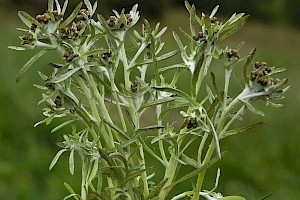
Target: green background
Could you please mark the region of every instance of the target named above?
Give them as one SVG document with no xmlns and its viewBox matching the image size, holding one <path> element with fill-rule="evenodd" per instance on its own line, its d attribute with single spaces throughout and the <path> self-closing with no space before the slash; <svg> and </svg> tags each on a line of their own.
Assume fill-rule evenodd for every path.
<svg viewBox="0 0 300 200">
<path fill-rule="evenodd" d="M 221 148 L 229 153 L 220 163 L 222 169 L 220 183 L 218 190 L 225 195 L 234 194 L 245 196 L 249 200 L 258 199 L 270 193 L 274 194 L 268 199 L 298 199 L 300 195 L 300 161 L 299 157 L 300 143 L 299 103 L 300 99 L 299 87 L 300 83 L 299 69 L 300 57 L 300 31 L 296 24 L 300 17 L 295 8 L 297 1 L 278 0 L 274 1 L 199 1 L 198 10 L 210 9 L 217 4 L 221 5 L 218 16 L 225 19 L 229 17 L 229 12 L 247 11 L 252 17 L 240 32 L 223 44 L 233 48 L 241 41 L 246 41 L 241 53 L 244 57 L 254 46 L 258 49 L 255 60 L 260 61 L 265 61 L 271 65 L 286 68 L 285 77 L 288 77 L 291 88 L 282 102 L 286 105 L 282 108 L 262 107 L 265 112 L 266 117 L 260 117 L 249 113 L 245 119 L 253 122 L 264 121 L 265 125 L 238 136 L 228 138 L 221 142 Z M 62 139 L 62 133 L 50 134 L 50 129 L 54 127 L 55 122 L 48 127 L 42 125 L 34 129 L 33 124 L 43 118 L 41 111 L 42 107 L 36 105 L 41 97 L 40 91 L 32 86 L 36 83 L 42 83 L 36 71 L 49 71 L 47 64 L 53 57 L 45 57 L 34 65 L 34 66 L 19 84 L 14 81 L 21 66 L 35 53 L 31 51 L 25 52 L 18 52 L 7 49 L 7 45 L 19 45 L 17 27 L 24 27 L 17 17 L 17 10 L 24 9 L 33 15 L 41 14 L 36 10 L 46 10 L 46 3 L 37 3 L 33 1 L 21 4 L 12 4 L 13 1 L 0 0 L 0 76 L 0 199 L 15 200 L 62 199 L 67 193 L 62 182 L 75 183 L 78 177 L 68 174 L 67 155 L 62 157 L 52 171 L 48 171 L 49 164 L 59 148 L 54 144 Z M 188 30 L 188 16 L 182 1 L 152 1 L 161 7 L 155 7 L 149 2 L 137 0 L 142 10 L 141 15 L 153 22 L 160 22 L 169 28 L 165 38 L 168 49 L 175 49 L 176 45 L 172 35 L 172 31 L 178 31 L 178 27 Z M 113 6 L 124 7 L 134 4 L 130 1 L 115 3 L 118 1 L 99 1 L 100 10 L 108 17 L 109 11 Z M 213 187 L 216 172 L 215 168 L 208 172 L 207 177 L 206 188 L 209 189 Z M 213 66 L 214 71 L 223 71 L 217 66 Z M 239 80 L 240 76 L 237 70 L 234 77 Z M 237 83 L 236 89 L 241 89 Z M 140 30 L 139 24 L 136 30 Z"/>
</svg>

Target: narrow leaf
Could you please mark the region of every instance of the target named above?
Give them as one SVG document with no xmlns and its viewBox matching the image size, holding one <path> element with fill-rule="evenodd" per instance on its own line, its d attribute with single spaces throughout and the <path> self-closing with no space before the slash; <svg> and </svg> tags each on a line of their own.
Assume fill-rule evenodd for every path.
<svg viewBox="0 0 300 200">
<path fill-rule="evenodd" d="M 198 104 L 197 101 L 196 101 L 190 96 L 186 93 L 180 90 L 174 88 L 168 87 L 158 86 L 154 86 L 153 88 L 160 91 L 170 92 L 171 93 L 176 94 L 183 97 L 190 102 L 195 106 L 199 105 Z"/>
<path fill-rule="evenodd" d="M 41 24 L 35 19 L 25 12 L 23 11 L 19 11 L 18 14 L 19 17 L 23 22 L 26 26 L 31 27 L 33 23 L 34 24 L 38 26 L 42 27 L 42 24 Z"/>
<path fill-rule="evenodd" d="M 216 5 L 210 15 L 210 18 L 213 18 L 217 12 L 219 8 L 219 5 L 217 5 L 217 7 Z"/>
<path fill-rule="evenodd" d="M 179 37 L 176 32 L 173 32 L 173 36 L 178 46 L 180 51 L 183 52 L 185 51 L 185 49 Z"/>
<path fill-rule="evenodd" d="M 144 104 L 141 104 L 143 105 L 139 108 L 138 112 L 140 112 L 146 108 L 153 106 L 162 104 L 170 102 L 175 100 L 175 98 L 171 97 L 166 97 L 159 99 L 155 101 Z"/>
<path fill-rule="evenodd" d="M 60 24 L 59 28 L 63 28 L 67 26 L 69 24 L 75 19 L 79 12 L 82 6 L 82 2 L 81 1 L 73 11 L 69 17 L 62 23 Z"/>
<path fill-rule="evenodd" d="M 65 0 L 61 13 L 63 15 L 64 15 L 68 5 L 68 0 Z"/>
<path fill-rule="evenodd" d="M 263 122 L 260 122 L 246 126 L 238 128 L 233 129 L 228 131 L 223 134 L 220 138 L 221 139 L 225 138 L 225 137 L 237 134 L 242 133 L 249 130 L 257 127 L 264 124 Z"/>
<path fill-rule="evenodd" d="M 159 74 L 165 73 L 172 70 L 177 69 L 188 69 L 188 68 L 185 64 L 181 63 L 183 64 L 176 64 L 162 68 L 161 68 L 158 70 Z"/>
<path fill-rule="evenodd" d="M 72 149 L 69 156 L 69 170 L 71 175 L 74 175 L 74 164 L 75 166 L 74 161 L 74 149 Z"/>
<path fill-rule="evenodd" d="M 243 197 L 237 196 L 227 196 L 225 197 L 219 198 L 217 199 L 224 200 L 247 200 Z"/>
<path fill-rule="evenodd" d="M 49 83 L 58 83 L 63 81 L 70 77 L 82 68 L 78 67 L 76 68 L 75 68 L 61 75 L 56 77 L 49 81 Z"/>
<path fill-rule="evenodd" d="M 73 197 L 77 200 L 81 200 L 77 197 L 77 195 L 70 185 L 68 183 L 64 182 L 64 185 L 66 188 L 71 194 L 71 195 L 75 195 L 73 196 L 71 197 Z"/>
<path fill-rule="evenodd" d="M 60 13 L 61 13 L 61 7 L 58 0 L 55 0 L 56 8 L 57 12 Z"/>
<path fill-rule="evenodd" d="M 133 173 L 125 178 L 120 184 L 120 186 L 122 186 L 126 184 L 127 182 L 136 177 L 139 176 L 146 171 L 148 170 L 146 169 L 142 169 L 138 170 Z"/>
<path fill-rule="evenodd" d="M 171 185 L 167 187 L 170 188 L 171 188 L 178 184 L 191 178 L 198 175 L 198 174 L 207 169 L 213 165 L 218 161 L 219 161 L 219 157 L 215 157 L 212 159 L 207 163 L 201 166 L 200 168 L 196 169 L 189 173 L 185 175 L 171 184 Z M 224 154 L 223 152 L 222 154 Z"/>
<path fill-rule="evenodd" d="M 245 23 L 246 22 L 242 23 L 236 26 L 221 36 L 221 37 L 218 41 L 220 42 L 224 40 L 237 32 L 242 28 Z"/>
<path fill-rule="evenodd" d="M 251 103 L 247 102 L 244 101 L 244 102 L 246 106 L 252 113 L 262 116 L 264 116 L 264 112 L 261 111 L 256 109 Z"/>
<path fill-rule="evenodd" d="M 35 62 L 43 55 L 48 51 L 45 50 L 43 50 L 39 52 L 30 59 L 22 68 L 19 72 L 17 76 L 16 80 L 17 84 L 20 80 L 25 74 L 32 65 Z"/>
<path fill-rule="evenodd" d="M 165 179 L 164 179 L 152 190 L 151 191 L 145 200 L 149 200 L 153 198 L 151 197 L 154 197 L 157 193 L 161 191 L 161 190 L 168 180 L 166 177 Z"/>
<path fill-rule="evenodd" d="M 246 60 L 245 64 L 243 66 L 243 75 L 245 84 L 247 84 L 248 86 L 249 82 L 248 73 L 248 68 L 252 61 L 256 51 L 256 50 L 255 46 L 251 51 Z"/>
<path fill-rule="evenodd" d="M 264 200 L 273 195 L 273 193 L 271 193 L 265 196 L 258 200 Z"/>
<path fill-rule="evenodd" d="M 55 156 L 51 162 L 50 167 L 49 165 L 49 170 L 51 170 L 57 162 L 59 158 L 63 153 L 67 151 L 67 149 L 62 149 L 59 151 L 58 152 Z"/>
<path fill-rule="evenodd" d="M 26 48 L 22 47 L 12 46 L 8 46 L 9 49 L 20 51 L 27 50 Z"/>
<path fill-rule="evenodd" d="M 66 121 L 58 126 L 51 130 L 51 133 L 53 133 L 68 125 L 69 125 L 77 121 L 78 121 L 78 119 L 74 119 L 72 120 Z"/>
<path fill-rule="evenodd" d="M 89 177 L 88 182 L 90 184 L 97 174 L 98 170 L 98 166 L 99 166 L 98 160 L 95 160 L 93 165 L 92 170 Z"/>
<path fill-rule="evenodd" d="M 166 32 L 167 28 L 168 27 L 164 27 L 160 32 L 155 35 L 155 38 L 159 38 Z"/>
<path fill-rule="evenodd" d="M 89 0 L 84 0 L 84 2 L 90 14 L 91 12 L 92 14 L 93 9 L 91 4 Z"/>
<path fill-rule="evenodd" d="M 53 0 L 49 0 L 48 3 L 48 11 L 53 12 L 53 8 L 54 4 L 53 6 L 54 2 Z"/>
<path fill-rule="evenodd" d="M 164 60 L 176 55 L 179 51 L 178 50 L 174 50 L 174 51 L 169 52 L 158 57 L 156 57 L 156 61 L 159 61 Z M 141 62 L 134 65 L 127 70 L 131 70 L 137 68 L 137 67 L 142 65 L 147 64 L 153 63 L 153 59 L 149 59 L 145 60 Z"/>
</svg>

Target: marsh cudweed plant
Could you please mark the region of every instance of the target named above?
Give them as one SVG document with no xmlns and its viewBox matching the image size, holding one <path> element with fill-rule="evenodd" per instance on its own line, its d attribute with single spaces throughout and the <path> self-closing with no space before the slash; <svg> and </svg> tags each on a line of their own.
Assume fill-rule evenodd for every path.
<svg viewBox="0 0 300 200">
<path fill-rule="evenodd" d="M 62 131 L 64 140 L 58 144 L 61 148 L 52 161 L 49 168 L 52 169 L 62 154 L 68 154 L 69 171 L 73 176 L 75 166 L 74 161 L 78 160 L 76 167 L 81 169 L 81 191 L 74 191 L 71 183 L 65 185 L 70 194 L 64 199 L 73 198 L 77 200 L 96 199 L 173 199 L 189 199 L 196 200 L 202 197 L 208 199 L 229 199 L 242 200 L 244 197 L 234 196 L 223 197 L 220 193 L 215 192 L 220 174 L 218 169 L 215 189 L 207 190 L 202 187 L 206 171 L 223 157 L 220 141 L 225 138 L 258 126 L 258 123 L 236 128 L 232 126 L 236 120 L 241 119 L 247 110 L 259 115 L 264 113 L 255 108 L 254 103 L 259 100 L 265 101 L 268 105 L 281 106 L 273 102 L 283 98 L 282 94 L 288 89 L 286 85 L 287 79 L 279 79 L 274 76 L 283 70 L 271 66 L 264 62 L 255 62 L 253 58 L 255 53 L 255 48 L 245 57 L 238 55 L 243 43 L 235 48 L 221 48 L 220 43 L 241 29 L 248 17 L 244 13 L 234 14 L 225 22 L 219 21 L 215 16 L 219 6 L 214 8 L 210 15 L 202 14 L 198 16 L 194 5 L 185 2 L 185 6 L 190 15 L 188 31 L 180 29 L 180 36 L 174 32 L 174 50 L 163 54 L 164 43 L 162 37 L 168 28 L 160 28 L 159 23 L 153 28 L 145 19 L 140 31 L 132 30 L 140 19 L 137 4 L 127 13 L 124 9 L 120 12 L 114 11 L 112 16 L 106 17 L 96 13 L 97 3 L 92 4 L 87 0 L 77 6 L 69 16 L 65 16 L 68 0 L 61 6 L 58 1 L 49 0 L 47 11 L 43 14 L 32 17 L 23 11 L 19 11 L 19 17 L 28 28 L 19 30 L 23 32 L 20 47 L 10 46 L 16 50 L 25 50 L 36 49 L 40 50 L 22 68 L 17 77 L 18 83 L 35 61 L 50 51 L 57 52 L 55 59 L 48 67 L 53 67 L 52 73 L 48 74 L 38 71 L 43 81 L 41 85 L 34 85 L 42 91 L 42 98 L 38 103 L 45 105 L 43 112 L 46 118 L 35 125 L 52 123 L 55 118 L 62 118 L 62 123 L 55 127 L 52 132 Z M 237 95 L 230 91 L 232 75 L 235 66 L 242 67 L 243 88 Z M 192 185 L 192 191 L 171 192 L 174 186 L 183 182 Z M 183 62 L 164 66 L 161 60 L 170 60 L 176 55 L 181 56 Z M 176 176 L 182 171 L 181 166 L 189 166 L 194 170 L 186 172 L 181 177 Z M 214 76 L 215 69 L 224 71 L 224 83 L 221 87 L 223 78 Z M 187 85 L 186 90 L 180 90 L 177 83 L 184 79 Z M 142 126 L 142 118 L 156 122 L 148 126 Z M 163 168 L 164 176 L 154 178 L 159 168 Z M 161 167 L 153 168 L 151 161 L 157 160 Z M 178 113 L 178 119 L 168 117 L 170 113 Z M 184 70 L 190 74 L 189 80 L 181 74 Z M 116 78 L 117 71 L 123 73 L 121 81 Z"/>
</svg>

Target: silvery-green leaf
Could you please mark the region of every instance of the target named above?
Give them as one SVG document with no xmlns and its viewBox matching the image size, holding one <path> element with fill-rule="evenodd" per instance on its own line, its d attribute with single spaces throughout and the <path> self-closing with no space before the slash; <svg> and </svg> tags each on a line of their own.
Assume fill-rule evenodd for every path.
<svg viewBox="0 0 300 200">
<path fill-rule="evenodd" d="M 98 3 L 96 0 L 93 6 L 92 12 L 90 13 L 91 17 L 96 11 Z"/>
<path fill-rule="evenodd" d="M 55 116 L 55 114 L 53 114 L 49 116 L 48 117 L 41 121 L 36 123 L 35 125 L 34 123 L 34 127 L 36 127 L 41 124 L 46 123 L 46 125 L 50 124 L 54 118 Z"/>
<path fill-rule="evenodd" d="M 160 32 L 155 35 L 155 38 L 159 38 L 166 32 L 167 28 L 168 27 L 164 27 Z"/>
<path fill-rule="evenodd" d="M 63 200 L 65 200 L 71 197 L 72 197 L 76 200 L 83 200 L 77 196 L 80 196 L 78 195 L 77 195 L 73 189 L 68 183 L 64 182 L 64 185 L 66 188 L 71 194 L 64 198 Z"/>
<path fill-rule="evenodd" d="M 179 64 L 176 64 L 169 66 L 158 69 L 159 74 L 162 74 L 169 71 L 176 69 L 188 69 L 188 67 L 183 63 Z"/>
<path fill-rule="evenodd" d="M 75 167 L 74 158 L 74 149 L 71 149 L 71 151 L 69 157 L 69 170 L 71 175 L 74 175 L 74 165 Z"/>
<path fill-rule="evenodd" d="M 70 120 L 66 121 L 58 126 L 51 130 L 51 133 L 53 133 L 64 127 L 73 123 L 79 120 L 77 119 L 72 119 L 74 120 Z"/>
<path fill-rule="evenodd" d="M 215 6 L 209 17 L 212 18 L 214 17 L 217 12 L 219 8 L 219 5 Z"/>
<path fill-rule="evenodd" d="M 49 165 L 49 170 L 51 170 L 57 162 L 59 158 L 63 153 L 67 151 L 67 149 L 62 149 L 59 151 L 58 152 L 55 156 L 51 162 L 50 167 Z"/>
<path fill-rule="evenodd" d="M 68 5 L 68 0 L 65 0 L 64 3 L 61 13 L 61 15 L 64 15 Z"/>
<path fill-rule="evenodd" d="M 52 98 L 56 95 L 58 94 L 55 92 L 53 92 L 49 95 L 43 94 L 42 97 L 43 95 L 43 99 L 38 102 L 38 106 L 39 105 L 44 102 L 47 102 L 51 104 L 54 102 L 50 99 Z"/>
<path fill-rule="evenodd" d="M 90 184 L 92 181 L 96 176 L 98 172 L 99 161 L 97 160 L 95 160 L 93 165 L 92 170 L 89 176 L 88 183 Z"/>
<path fill-rule="evenodd" d="M 187 156 L 186 154 L 182 153 L 181 156 L 181 160 L 185 162 L 187 164 L 197 169 L 198 168 L 200 167 L 198 163 L 193 159 Z"/>
<path fill-rule="evenodd" d="M 246 106 L 252 113 L 262 116 L 264 116 L 264 112 L 261 111 L 255 108 L 251 103 L 247 102 L 244 101 L 244 102 Z"/>
<path fill-rule="evenodd" d="M 18 83 L 21 79 L 32 65 L 35 62 L 43 55 L 48 51 L 45 50 L 43 50 L 39 52 L 30 59 L 22 68 L 19 72 L 17 76 L 16 80 Z"/>
<path fill-rule="evenodd" d="M 154 86 L 153 88 L 160 91 L 170 92 L 171 93 L 176 94 L 183 97 L 190 102 L 195 106 L 199 106 L 198 105 L 197 101 L 196 101 L 190 96 L 188 94 L 181 90 L 169 87 L 159 86 Z"/>
<path fill-rule="evenodd" d="M 155 188 L 151 190 L 151 191 L 145 200 L 150 200 L 154 198 L 152 197 L 155 197 L 157 193 L 159 193 L 168 180 L 166 177 L 165 179 L 164 179 L 158 184 L 157 184 Z"/>
<path fill-rule="evenodd" d="M 27 50 L 27 49 L 23 47 L 13 46 L 8 46 L 9 49 L 20 51 Z"/>
<path fill-rule="evenodd" d="M 84 4 L 85 4 L 90 14 L 93 12 L 93 9 L 91 4 L 89 0 L 84 0 Z"/>
<path fill-rule="evenodd" d="M 220 42 L 224 40 L 240 30 L 243 26 L 245 23 L 244 21 L 243 23 L 241 23 L 231 29 L 222 35 L 218 40 Z"/>
<path fill-rule="evenodd" d="M 176 55 L 179 51 L 178 50 L 174 50 L 174 51 L 169 52 L 160 56 L 156 57 L 156 61 L 159 61 L 164 60 Z M 149 59 L 145 60 L 134 65 L 127 70 L 131 70 L 137 68 L 139 66 L 141 66 L 145 64 L 149 64 L 153 62 L 153 59 Z"/>
<path fill-rule="evenodd" d="M 185 52 L 185 49 L 179 37 L 176 32 L 173 32 L 173 36 L 179 48 L 180 52 L 183 52 L 181 53 Z"/>
<path fill-rule="evenodd" d="M 60 14 L 61 12 L 61 8 L 60 4 L 58 0 L 55 0 L 56 8 L 58 13 Z"/>
<path fill-rule="evenodd" d="M 208 97 L 210 104 L 212 104 L 215 98 L 215 97 L 208 85 L 206 83 L 206 89 L 208 96 Z"/>
<path fill-rule="evenodd" d="M 247 57 L 245 64 L 243 66 L 243 76 L 245 84 L 249 85 L 247 84 L 249 84 L 248 72 L 248 68 L 250 65 L 252 61 L 256 51 L 256 48 L 253 48 L 250 53 Z"/>
<path fill-rule="evenodd" d="M 81 8 L 82 4 L 82 3 L 81 1 L 73 11 L 69 17 L 59 25 L 59 28 L 64 28 L 74 20 L 78 14 Z"/>
<path fill-rule="evenodd" d="M 221 135 L 220 139 L 222 139 L 226 137 L 241 133 L 242 133 L 249 130 L 257 127 L 264 124 L 263 122 L 260 122 L 246 126 L 237 128 L 227 131 L 223 134 Z"/>
<path fill-rule="evenodd" d="M 48 0 L 48 11 L 53 12 L 53 8 L 54 4 L 53 6 L 54 2 L 53 0 Z"/>
<path fill-rule="evenodd" d="M 160 99 L 159 99 L 155 101 L 154 101 L 144 104 L 139 108 L 138 112 L 140 112 L 146 108 L 149 107 L 158 105 L 170 102 L 175 100 L 175 98 L 171 97 L 165 97 Z"/>
<path fill-rule="evenodd" d="M 19 18 L 23 21 L 23 23 L 29 27 L 33 26 L 31 25 L 34 24 L 38 26 L 42 27 L 42 24 L 41 24 L 35 19 L 25 12 L 23 11 L 19 11 L 18 14 Z"/>
<path fill-rule="evenodd" d="M 49 81 L 51 83 L 58 83 L 63 81 L 70 77 L 82 68 L 78 67 L 73 69 L 69 71 L 68 71 L 65 73 L 59 76 L 57 76 Z"/>
<path fill-rule="evenodd" d="M 218 198 L 218 200 L 247 200 L 243 197 L 239 196 L 225 196 L 227 197 Z"/>
<path fill-rule="evenodd" d="M 193 171 L 187 174 L 175 181 L 169 186 L 168 187 L 168 188 L 172 188 L 173 187 L 179 183 L 180 183 L 193 177 L 196 176 L 203 171 L 207 169 L 213 165 L 218 161 L 219 161 L 219 157 L 215 157 L 213 158 L 207 163 L 201 166 L 200 168 L 196 169 Z"/>
</svg>

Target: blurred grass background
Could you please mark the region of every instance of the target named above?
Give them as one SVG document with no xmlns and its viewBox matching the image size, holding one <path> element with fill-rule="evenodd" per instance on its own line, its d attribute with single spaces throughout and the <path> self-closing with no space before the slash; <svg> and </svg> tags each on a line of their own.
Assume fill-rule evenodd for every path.
<svg viewBox="0 0 300 200">
<path fill-rule="evenodd" d="M 245 119 L 255 122 L 264 121 L 265 125 L 241 135 L 225 139 L 221 144 L 222 149 L 229 152 L 220 164 L 222 169 L 220 183 L 218 190 L 225 194 L 240 194 L 250 200 L 258 199 L 269 193 L 274 193 L 269 199 L 298 199 L 300 195 L 300 161 L 299 157 L 300 147 L 300 118 L 299 111 L 300 95 L 299 91 L 300 79 L 299 67 L 300 59 L 300 33 L 299 24 L 300 18 L 299 1 L 286 0 L 264 1 L 252 0 L 236 1 L 198 0 L 197 9 L 208 13 L 215 5 L 220 4 L 220 10 L 219 17 L 226 18 L 233 12 L 245 12 L 251 15 L 250 20 L 240 32 L 223 44 L 233 48 L 238 45 L 240 41 L 246 41 L 241 54 L 245 56 L 255 46 L 258 50 L 254 60 L 265 61 L 271 65 L 288 68 L 284 75 L 289 78 L 289 84 L 292 85 L 283 102 L 286 106 L 277 109 L 270 107 L 264 108 L 266 116 L 261 118 L 250 113 Z M 1 27 L 0 36 L 0 145 L 0 199 L 15 200 L 62 199 L 67 193 L 62 182 L 74 183 L 79 177 L 69 175 L 66 156 L 61 159 L 52 171 L 48 171 L 48 167 L 54 155 L 59 149 L 54 143 L 61 140 L 61 133 L 49 134 L 55 123 L 48 127 L 43 125 L 33 129 L 33 124 L 42 119 L 41 106 L 36 106 L 41 97 L 40 91 L 31 85 L 42 82 L 35 70 L 47 70 L 47 63 L 51 60 L 51 56 L 42 58 L 20 83 L 16 85 L 15 78 L 21 66 L 32 56 L 35 52 L 17 52 L 7 49 L 8 45 L 19 45 L 18 33 L 14 28 L 23 26 L 21 22 L 17 17 L 17 10 L 25 10 L 34 15 L 42 13 L 46 8 L 46 2 L 41 0 L 11 1 L 0 0 L 0 23 Z M 177 48 L 172 36 L 172 31 L 178 31 L 178 27 L 188 30 L 188 16 L 182 0 L 153 1 L 139 0 L 133 1 L 99 0 L 99 10 L 107 17 L 112 8 L 131 7 L 134 2 L 138 2 L 140 7 L 142 16 L 153 22 L 160 22 L 169 28 L 165 38 L 167 44 L 165 48 L 172 49 Z M 212 168 L 207 175 L 206 189 L 213 187 L 216 170 Z M 213 71 L 219 71 L 218 66 L 214 66 Z M 71 1 L 71 4 L 75 4 L 79 1 Z M 237 69 L 236 78 L 240 76 Z"/>
</svg>

